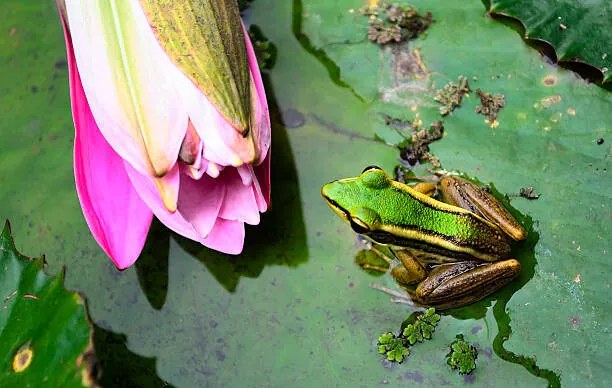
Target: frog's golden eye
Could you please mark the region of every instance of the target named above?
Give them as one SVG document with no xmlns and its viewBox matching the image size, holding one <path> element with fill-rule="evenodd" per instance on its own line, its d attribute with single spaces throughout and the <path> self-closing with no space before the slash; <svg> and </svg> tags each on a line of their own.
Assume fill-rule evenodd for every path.
<svg viewBox="0 0 612 388">
<path fill-rule="evenodd" d="M 370 232 L 370 228 L 369 225 L 359 218 L 354 216 L 351 216 L 349 221 L 350 221 L 351 228 L 358 234 L 362 234 Z"/>
<path fill-rule="evenodd" d="M 363 174 L 364 172 L 372 170 L 382 170 L 379 166 L 373 165 L 371 165 L 364 168 L 361 173 Z"/>
</svg>

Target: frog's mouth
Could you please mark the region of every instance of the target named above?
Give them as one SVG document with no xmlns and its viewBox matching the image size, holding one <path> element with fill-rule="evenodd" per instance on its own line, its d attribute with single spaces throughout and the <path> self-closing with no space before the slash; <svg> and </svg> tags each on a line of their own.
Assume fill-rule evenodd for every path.
<svg viewBox="0 0 612 388">
<path fill-rule="evenodd" d="M 324 197 L 324 198 L 329 207 L 341 218 L 346 222 L 349 223 L 350 221 L 350 217 L 349 213 L 342 208 L 337 202 L 325 196 Z"/>
</svg>

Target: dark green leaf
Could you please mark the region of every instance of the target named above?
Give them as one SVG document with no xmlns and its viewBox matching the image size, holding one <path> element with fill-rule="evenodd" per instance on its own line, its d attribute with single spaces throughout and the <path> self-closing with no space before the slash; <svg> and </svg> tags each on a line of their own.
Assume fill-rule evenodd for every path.
<svg viewBox="0 0 612 388">
<path fill-rule="evenodd" d="M 558 61 L 567 63 L 580 62 L 588 64 L 599 70 L 603 76 L 604 83 L 608 83 L 612 78 L 612 29 L 610 23 L 612 19 L 612 3 L 608 0 L 583 1 L 569 0 L 491 0 L 489 9 L 491 13 L 515 18 L 521 22 L 525 30 L 524 38 L 543 41 L 551 45 L 555 51 Z"/>
<path fill-rule="evenodd" d="M 44 258 L 30 259 L 18 253 L 15 247 L 8 220 L 0 236 L 0 296 L 3 300 L 0 310 L 0 379 L 3 386 L 38 386 L 43 382 L 47 386 L 66 387 L 91 385 L 94 371 L 93 351 L 90 345 L 91 328 L 87 319 L 83 301 L 78 294 L 64 289 L 64 274 L 50 276 L 44 273 Z"/>
</svg>

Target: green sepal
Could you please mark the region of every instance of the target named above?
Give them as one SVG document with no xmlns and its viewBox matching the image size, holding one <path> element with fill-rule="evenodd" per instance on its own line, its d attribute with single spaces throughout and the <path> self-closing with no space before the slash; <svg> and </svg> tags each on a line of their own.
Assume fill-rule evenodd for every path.
<svg viewBox="0 0 612 388">
<path fill-rule="evenodd" d="M 216 107 L 223 116 L 240 132 L 246 137 L 250 127 L 251 81 L 243 30 L 241 24 L 238 6 L 236 0 L 186 0 L 182 1 L 164 0 L 140 0 L 144 12 L 159 42 L 171 59 L 197 86 Z"/>
</svg>

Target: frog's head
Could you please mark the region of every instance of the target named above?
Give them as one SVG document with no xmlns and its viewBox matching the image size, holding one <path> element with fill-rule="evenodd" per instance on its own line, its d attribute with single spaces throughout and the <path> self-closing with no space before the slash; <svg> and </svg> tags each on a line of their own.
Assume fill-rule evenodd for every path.
<svg viewBox="0 0 612 388">
<path fill-rule="evenodd" d="M 325 184 L 322 188 L 321 193 L 327 203 L 333 211 L 350 225 L 356 233 L 363 234 L 376 229 L 376 225 L 380 223 L 380 216 L 376 210 L 379 205 L 378 201 L 379 193 L 390 185 L 390 180 L 386 174 L 380 167 L 374 166 L 370 166 L 365 168 L 361 174 L 357 177 L 341 179 Z"/>
</svg>

